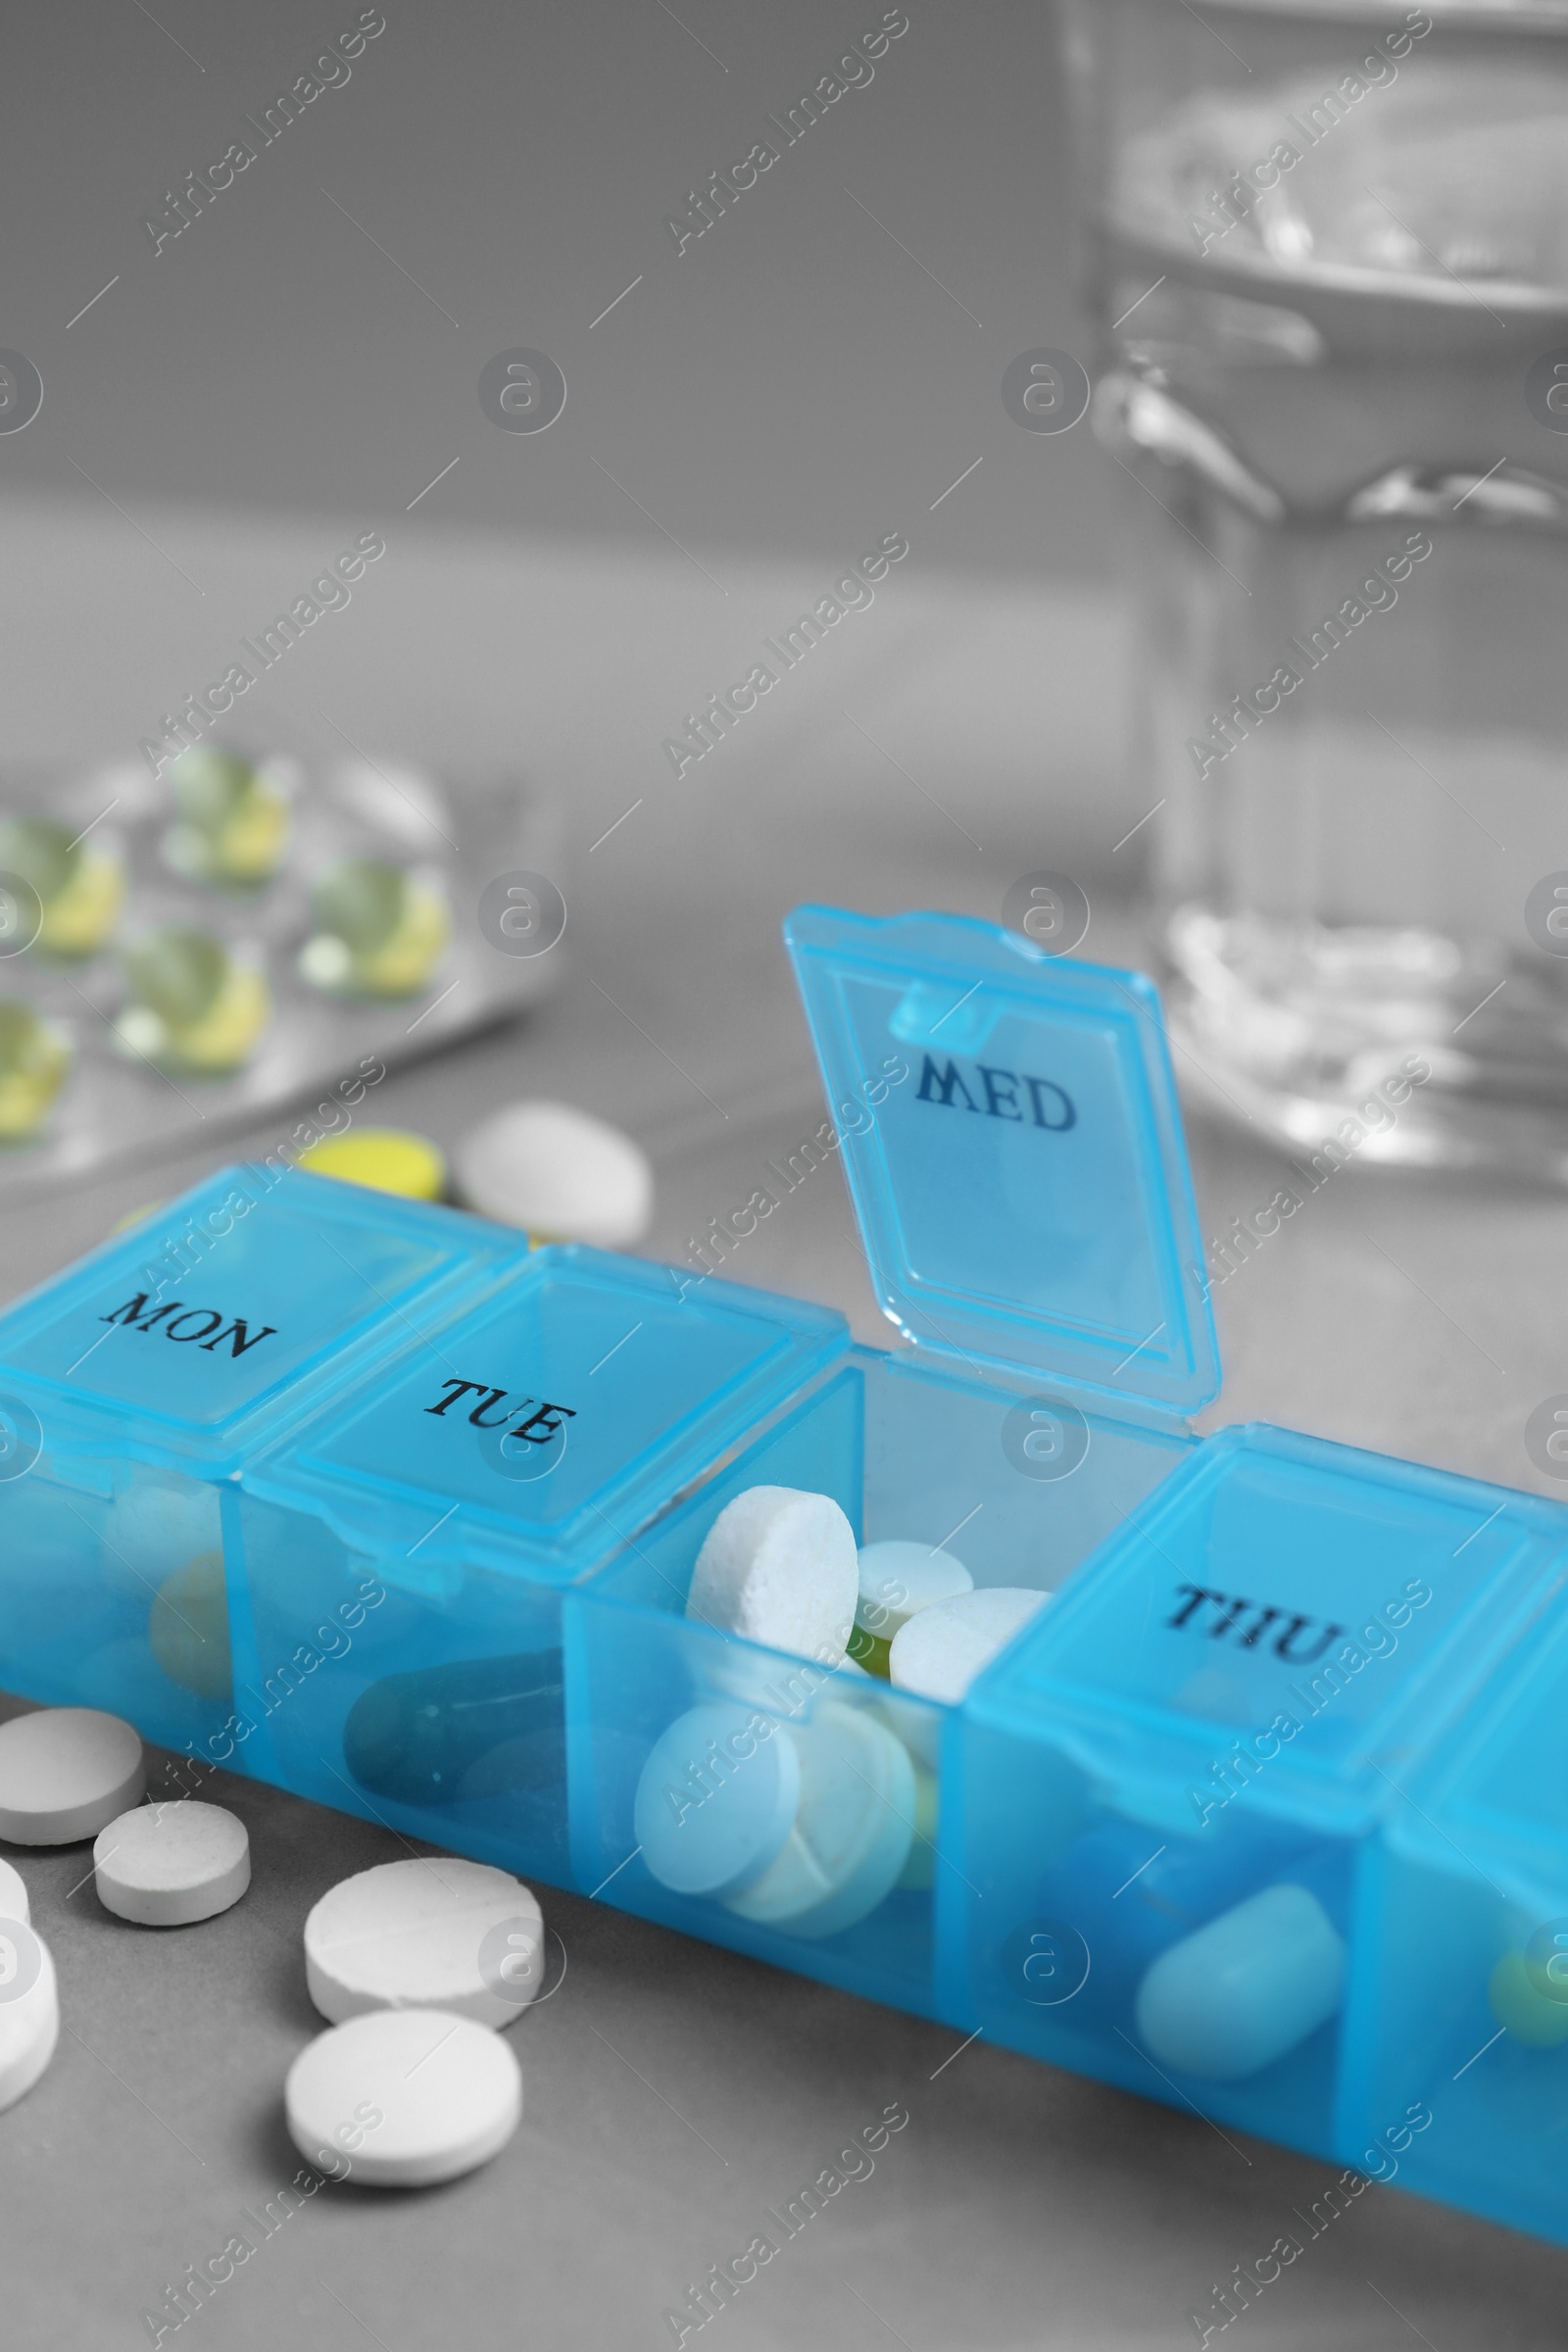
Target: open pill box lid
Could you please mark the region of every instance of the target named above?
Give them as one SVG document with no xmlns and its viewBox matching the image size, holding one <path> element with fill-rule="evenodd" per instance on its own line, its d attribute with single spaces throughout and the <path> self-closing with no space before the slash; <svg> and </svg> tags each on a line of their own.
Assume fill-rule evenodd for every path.
<svg viewBox="0 0 1568 2352">
<path fill-rule="evenodd" d="M 1143 974 L 1054 956 L 1024 936 L 975 919 L 933 912 L 879 918 L 805 906 L 784 924 L 880 1305 L 917 1347 L 1010 1376 L 1042 1374 L 1079 1401 L 1185 1420 L 1218 1395 L 1220 1371 L 1189 1165 L 1157 991 Z"/>
</svg>

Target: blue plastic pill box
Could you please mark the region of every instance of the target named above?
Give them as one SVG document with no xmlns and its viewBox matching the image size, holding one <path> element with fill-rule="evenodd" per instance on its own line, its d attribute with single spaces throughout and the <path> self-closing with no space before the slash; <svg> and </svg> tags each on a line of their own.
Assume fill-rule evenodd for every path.
<svg viewBox="0 0 1568 2352">
<path fill-rule="evenodd" d="M 1157 996 L 1143 976 L 1051 957 L 1026 938 L 955 916 L 866 917 L 808 907 L 786 926 L 830 1110 L 814 1137 L 768 1166 L 745 1215 L 789 1215 L 789 1195 L 828 1156 L 844 1165 L 877 1298 L 902 1340 L 890 1352 L 855 1347 L 840 1315 L 727 1281 L 721 1218 L 682 1269 L 556 1247 L 303 1174 L 220 1176 L 0 1317 L 0 1681 L 28 1695 L 113 1706 L 172 1745 L 861 1993 L 1568 2242 L 1568 2170 L 1553 2161 L 1568 2102 L 1568 1513 L 1536 1498 L 1265 1427 L 1191 1434 L 1220 1381 L 1196 1211 Z M 898 1883 L 847 1926 L 842 1903 L 783 1925 L 656 1877 L 634 1830 L 640 1782 L 677 1725 L 721 1723 L 734 1707 L 804 1733 L 862 1710 L 908 1752 L 921 1795 Z M 724 1503 L 757 1483 L 833 1494 L 864 1543 L 909 1539 L 956 1552 L 980 1583 L 1053 1595 L 952 1709 L 908 1696 L 873 1677 L 753 1647 L 684 1615 L 696 1555 Z M 722 1800 L 722 1758 L 686 1759 L 693 1801 Z M 192 1226 L 211 1234 L 194 1272 L 158 1270 Z"/>
<path fill-rule="evenodd" d="M 402 1202 L 310 1178 L 278 1160 L 221 1172 L 124 1232 L 0 1316 L 0 1681 L 38 1699 L 114 1707 L 173 1747 L 210 1738 L 216 1690 L 229 1686 L 222 1577 L 238 1575 L 234 1529 L 238 1472 L 273 1439 L 345 1385 L 367 1383 L 400 1341 L 494 1284 L 515 1255 L 516 1239 L 441 1209 L 411 1213 Z M 200 1598 L 156 1602 L 161 1585 L 178 1569 L 219 1621 L 210 1641 Z M 165 1654 L 185 1643 L 185 1680 L 172 1679 L 149 1642 L 155 1629 Z"/>
</svg>

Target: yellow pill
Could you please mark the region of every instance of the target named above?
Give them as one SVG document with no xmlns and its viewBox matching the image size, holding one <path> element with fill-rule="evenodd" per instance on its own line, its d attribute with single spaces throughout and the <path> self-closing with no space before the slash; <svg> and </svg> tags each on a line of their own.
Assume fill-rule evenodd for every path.
<svg viewBox="0 0 1568 2352">
<path fill-rule="evenodd" d="M 1524 1953 L 1516 1950 L 1504 1954 L 1494 1969 L 1488 1988 L 1493 2015 L 1516 2038 L 1534 2047 L 1550 2048 L 1568 2040 L 1568 2000 L 1559 2001 L 1541 1991 L 1532 1980 Z"/>
<path fill-rule="evenodd" d="M 172 1681 L 206 1698 L 225 1700 L 231 1696 L 231 1663 L 225 1579 L 221 1551 L 214 1550 L 200 1554 L 170 1575 L 156 1591 L 149 1619 L 149 1643 L 157 1663 Z"/>
<path fill-rule="evenodd" d="M 446 1170 L 443 1155 L 434 1144 L 416 1133 L 382 1127 L 369 1127 L 323 1139 L 301 1153 L 296 1165 L 305 1170 L 383 1192 L 425 1200 L 439 1200 L 445 1188 Z"/>
</svg>

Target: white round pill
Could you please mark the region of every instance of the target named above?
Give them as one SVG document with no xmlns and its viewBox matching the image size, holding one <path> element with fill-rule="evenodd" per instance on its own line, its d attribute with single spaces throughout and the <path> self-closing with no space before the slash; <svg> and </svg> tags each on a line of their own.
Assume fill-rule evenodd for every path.
<svg viewBox="0 0 1568 2352">
<path fill-rule="evenodd" d="M 96 1893 L 106 1909 L 135 1924 L 162 1927 L 188 1925 L 226 1911 L 247 1891 L 251 1877 L 249 1838 L 243 1823 L 228 1810 L 193 1799 L 139 1805 L 118 1817 L 100 1833 L 93 1847 Z"/>
<path fill-rule="evenodd" d="M 891 1642 L 907 1620 L 937 1602 L 973 1591 L 973 1578 L 960 1561 L 945 1550 L 916 1542 L 889 1540 L 861 1547 L 858 1554 L 858 1594 L 856 1623 L 875 1638 Z"/>
<path fill-rule="evenodd" d="M 0 1858 L 0 1918 L 18 1921 L 24 1925 L 30 1921 L 30 1903 L 25 1883 L 13 1865 Z"/>
<path fill-rule="evenodd" d="M 564 1103 L 522 1101 L 492 1113 L 465 1135 L 451 1156 L 458 1191 L 473 1210 L 500 1223 L 522 1228 L 538 1238 L 588 1243 L 606 1248 L 625 1247 L 643 1238 L 653 1217 L 654 1182 L 651 1164 L 639 1146 L 607 1122 Z"/>
<path fill-rule="evenodd" d="M 37 2081 L 48 2066 L 58 2040 L 60 2021 L 56 1971 L 49 1949 L 22 1919 L 0 1917 L 0 2111 L 17 2102 Z"/>
<path fill-rule="evenodd" d="M 793 1828 L 775 1861 L 751 1886 L 725 1898 L 728 1909 L 753 1922 L 780 1927 L 793 1936 L 821 1938 L 841 1933 L 880 1906 L 907 1864 L 915 1827 L 917 1796 L 914 1768 L 903 1744 L 869 1713 L 835 1702 L 822 1702 L 808 1725 L 792 1727 L 790 1736 L 801 1753 L 802 1793 Z"/>
<path fill-rule="evenodd" d="M 723 1895 L 751 1885 L 771 1865 L 790 1835 L 800 1799 L 803 1773 L 794 1740 L 772 1717 L 740 1704 L 710 1700 L 686 1711 L 657 1740 L 640 1775 L 634 1809 L 634 1833 L 649 1870 L 663 1886 L 685 1895 Z"/>
<path fill-rule="evenodd" d="M 139 1800 L 144 1788 L 145 1771 L 141 1740 L 131 1726 L 115 1716 L 90 1709 L 69 1707 L 31 1711 L 0 1726 L 0 1838 L 24 1845 L 64 1845 L 93 1837 L 118 1815 Z"/>
<path fill-rule="evenodd" d="M 858 1553 L 852 1525 L 836 1501 L 824 1494 L 783 1487 L 757 1486 L 735 1496 L 716 1518 L 699 1553 L 687 1601 L 686 1615 L 756 1642 L 835 1666 L 842 1660 L 854 1621 L 858 1586 Z"/>
<path fill-rule="evenodd" d="M 297 2056 L 285 2081 L 285 2108 L 289 2133 L 300 2153 L 331 2177 L 369 2186 L 419 2186 L 456 2179 L 484 2163 L 509 2142 L 521 2117 L 522 2072 L 508 2042 L 470 2018 L 434 2008 L 408 2008 L 361 2014 L 319 2035 Z"/>
<path fill-rule="evenodd" d="M 525 1885 L 501 1869 L 444 1854 L 378 1865 L 339 1883 L 318 1900 L 308 1915 L 304 1932 L 309 1993 L 318 2010 L 334 2024 L 378 2009 L 441 2008 L 494 2029 L 513 2022 L 543 1983 L 545 1952 L 543 1919 L 537 1900 Z"/>
<path fill-rule="evenodd" d="M 932 1604 L 908 1621 L 894 1639 L 889 1657 L 890 1678 L 894 1686 L 951 1705 L 961 1700 L 973 1680 L 1051 1595 L 1029 1589 L 982 1588 Z"/>
<path fill-rule="evenodd" d="M 1336 2013 L 1343 1997 L 1348 1956 L 1345 1942 L 1314 1893 L 1298 1886 L 1282 1883 L 1247 1899 L 1165 1950 L 1151 1964 L 1140 1984 L 1135 2009 L 1138 2034 L 1155 2060 L 1178 2071 L 1219 2082 L 1246 2080 L 1286 2055 Z"/>
</svg>

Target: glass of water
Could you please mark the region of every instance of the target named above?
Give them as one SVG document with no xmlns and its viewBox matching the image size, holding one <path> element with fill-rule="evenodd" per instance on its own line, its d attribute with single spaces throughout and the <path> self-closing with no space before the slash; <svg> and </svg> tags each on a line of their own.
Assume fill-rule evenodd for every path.
<svg viewBox="0 0 1568 2352">
<path fill-rule="evenodd" d="M 1406 9 L 1396 0 L 1064 0 L 1074 96 L 1083 269 L 1100 337 L 1094 416 L 1101 443 L 1123 468 L 1139 548 L 1138 750 L 1149 790 L 1177 1059 L 1196 1101 L 1299 1149 L 1337 1135 L 1362 1159 L 1511 1169 L 1568 1184 L 1568 0 Z"/>
</svg>

